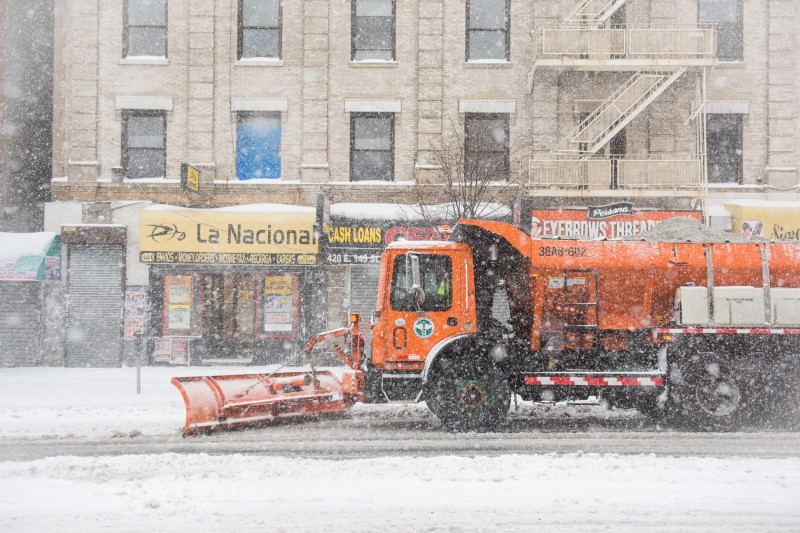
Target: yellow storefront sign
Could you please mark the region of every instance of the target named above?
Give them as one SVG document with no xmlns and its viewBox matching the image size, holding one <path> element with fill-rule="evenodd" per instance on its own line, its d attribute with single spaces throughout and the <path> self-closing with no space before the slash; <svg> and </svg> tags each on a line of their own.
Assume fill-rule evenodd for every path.
<svg viewBox="0 0 800 533">
<path fill-rule="evenodd" d="M 264 206 L 239 206 L 232 208 L 204 209 L 191 209 L 157 206 L 142 211 L 140 226 L 140 261 L 147 263 L 184 263 L 262 265 L 306 265 L 315 264 L 317 260 L 318 244 L 314 226 L 316 217 L 314 209 L 298 207 L 276 206 L 272 210 Z"/>
<path fill-rule="evenodd" d="M 768 205 L 725 204 L 725 207 L 731 215 L 732 221 L 732 231 L 747 238 L 764 238 L 772 240 L 800 240 L 800 210 L 797 205 L 781 202 L 774 202 Z"/>
</svg>

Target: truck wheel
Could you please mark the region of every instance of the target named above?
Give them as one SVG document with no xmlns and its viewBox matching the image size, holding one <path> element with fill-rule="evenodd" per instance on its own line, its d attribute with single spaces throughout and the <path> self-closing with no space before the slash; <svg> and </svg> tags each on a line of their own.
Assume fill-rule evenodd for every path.
<svg viewBox="0 0 800 533">
<path fill-rule="evenodd" d="M 742 379 L 738 377 L 734 367 L 720 358 L 707 354 L 698 356 L 695 360 L 688 360 L 680 366 L 682 378 L 677 387 L 680 403 L 680 418 L 690 426 L 697 429 L 712 430 L 733 429 L 738 423 L 742 409 L 745 404 L 745 388 Z"/>
<path fill-rule="evenodd" d="M 434 414 L 440 419 L 445 427 L 454 431 L 486 431 L 495 428 L 508 414 L 511 393 L 508 382 L 489 360 L 460 360 L 450 359 L 443 361 L 439 372 L 434 378 L 429 405 Z"/>
<path fill-rule="evenodd" d="M 382 376 L 380 371 L 367 362 L 367 368 L 364 374 L 365 385 L 364 390 L 364 403 L 370 404 L 385 403 L 387 402 L 382 390 Z"/>
</svg>

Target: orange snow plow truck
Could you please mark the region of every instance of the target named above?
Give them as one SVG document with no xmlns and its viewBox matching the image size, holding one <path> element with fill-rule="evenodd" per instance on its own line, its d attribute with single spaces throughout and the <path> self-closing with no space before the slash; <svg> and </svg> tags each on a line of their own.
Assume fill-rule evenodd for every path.
<svg viewBox="0 0 800 533">
<path fill-rule="evenodd" d="M 798 417 L 800 394 L 800 243 L 719 243 L 553 240 L 535 239 L 517 227 L 502 222 L 461 220 L 447 241 L 400 241 L 390 244 L 382 256 L 376 310 L 370 322 L 371 346 L 366 358 L 358 318 L 349 327 L 322 334 L 309 342 L 308 353 L 318 341 L 333 337 L 345 340 L 346 348 L 335 348 L 347 365 L 338 372 L 312 370 L 294 373 L 173 379 L 187 403 L 186 431 L 219 426 L 250 423 L 287 416 L 344 410 L 357 401 L 377 402 L 405 398 L 424 402 L 449 430 L 490 430 L 505 419 L 515 394 L 525 400 L 552 401 L 598 397 L 608 404 L 637 409 L 650 417 L 671 419 L 705 429 L 728 429 L 749 416 L 762 417 L 769 412 Z"/>
</svg>

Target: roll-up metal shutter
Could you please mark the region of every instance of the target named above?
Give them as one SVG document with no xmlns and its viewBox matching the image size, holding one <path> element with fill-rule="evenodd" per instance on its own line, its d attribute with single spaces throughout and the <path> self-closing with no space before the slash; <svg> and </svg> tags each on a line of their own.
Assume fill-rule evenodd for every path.
<svg viewBox="0 0 800 533">
<path fill-rule="evenodd" d="M 380 269 L 380 265 L 366 265 L 362 266 L 350 266 L 350 299 L 349 312 L 361 312 L 363 321 L 368 320 L 375 308 Z"/>
<path fill-rule="evenodd" d="M 66 346 L 66 366 L 79 367 L 113 367 L 122 365 L 123 266 L 123 247 L 118 245 L 93 244 L 89 245 L 69 245 Z"/>
<path fill-rule="evenodd" d="M 37 282 L 13 281 L 0 281 L 0 366 L 4 367 L 21 366 L 36 366 L 40 360 L 41 342 L 40 344 L 42 319 L 41 312 L 41 284 Z"/>
</svg>

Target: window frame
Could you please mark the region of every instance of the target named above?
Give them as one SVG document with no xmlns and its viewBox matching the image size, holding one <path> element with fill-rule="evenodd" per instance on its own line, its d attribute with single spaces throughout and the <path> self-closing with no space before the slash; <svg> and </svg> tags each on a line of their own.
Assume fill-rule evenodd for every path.
<svg viewBox="0 0 800 533">
<path fill-rule="evenodd" d="M 736 113 L 706 113 L 706 168 L 707 182 L 710 184 L 742 184 L 744 171 L 744 115 Z M 733 181 L 712 181 L 710 168 L 712 161 L 712 156 L 709 143 L 709 121 L 713 118 L 733 117 L 736 119 L 735 126 L 737 135 L 736 144 L 733 148 L 734 152 L 738 150 L 740 154 L 736 156 L 736 161 L 735 168 L 736 174 Z M 713 155 L 724 155 L 719 150 Z"/>
<path fill-rule="evenodd" d="M 735 23 L 731 22 L 709 21 L 701 20 L 701 10 L 705 0 L 699 0 L 697 3 L 697 19 L 699 24 L 713 25 L 717 35 L 717 45 L 716 56 L 719 61 L 724 62 L 733 63 L 742 62 L 744 59 L 744 0 L 733 0 L 736 4 L 738 19 Z M 723 27 L 738 31 L 739 36 L 737 48 L 731 56 L 727 57 L 721 57 L 719 47 L 721 30 Z"/>
<path fill-rule="evenodd" d="M 388 151 L 390 155 L 390 175 L 388 180 L 374 180 L 379 181 L 393 182 L 395 174 L 395 138 L 396 114 L 392 112 L 350 112 L 350 164 L 349 181 L 353 182 L 374 181 L 369 179 L 354 179 L 354 161 L 357 152 L 386 152 L 386 150 L 356 150 L 356 129 L 355 124 L 357 119 L 362 118 L 387 118 L 391 120 L 390 135 L 390 147 Z"/>
<path fill-rule="evenodd" d="M 357 23 L 357 5 L 359 0 L 351 0 L 351 61 L 378 61 L 375 59 L 356 59 L 356 52 L 360 50 L 384 50 L 382 49 L 362 49 L 356 47 L 356 34 L 358 26 Z M 391 33 L 391 59 L 382 61 L 396 61 L 397 46 L 396 45 L 397 40 L 396 35 L 397 23 L 396 19 L 397 13 L 397 0 L 390 0 L 392 5 L 392 11 L 391 18 L 392 22 Z"/>
<path fill-rule="evenodd" d="M 510 113 L 465 113 L 464 124 L 464 164 L 468 166 L 470 159 L 470 154 L 474 153 L 479 156 L 486 153 L 491 154 L 500 153 L 500 150 L 478 150 L 473 152 L 469 150 L 469 124 L 471 120 L 489 120 L 504 119 L 505 136 L 507 141 L 506 145 L 502 151 L 504 155 L 505 175 L 500 179 L 491 181 L 500 181 L 509 180 L 511 171 L 510 150 Z M 467 168 L 464 168 L 464 177 L 468 179 L 467 172 Z"/>
<path fill-rule="evenodd" d="M 420 272 L 422 288 L 425 295 L 425 300 L 419 310 L 410 293 L 405 294 L 406 274 L 406 254 L 398 254 L 394 259 L 390 284 L 390 291 L 389 306 L 393 311 L 402 312 L 447 312 L 453 309 L 454 281 L 453 277 L 454 273 L 453 258 L 449 255 L 419 253 L 420 263 Z M 437 295 L 438 289 L 443 278 L 448 280 L 447 293 L 443 295 Z M 444 267 L 446 270 L 444 278 L 436 277 L 438 267 Z M 433 286 L 426 282 L 431 281 L 432 275 Z"/>
<path fill-rule="evenodd" d="M 283 13 L 283 4 L 282 0 L 276 0 L 278 3 L 278 26 L 245 26 L 243 18 L 244 2 L 248 0 L 238 0 L 237 23 L 237 60 L 248 59 L 277 60 L 282 60 L 282 41 Z M 244 36 L 245 29 L 262 30 L 277 30 L 278 34 L 277 52 L 277 56 L 243 56 Z"/>
<path fill-rule="evenodd" d="M 163 147 L 159 149 L 151 148 L 134 147 L 134 149 L 141 150 L 158 151 L 164 153 L 164 160 L 163 177 L 166 178 L 167 154 L 167 136 L 166 111 L 162 110 L 149 110 L 127 109 L 122 111 L 121 132 L 121 164 L 125 178 L 135 180 L 148 179 L 148 177 L 131 177 L 129 169 L 130 160 L 129 153 L 131 149 L 129 145 L 129 134 L 128 136 L 129 122 L 131 117 L 161 117 L 163 126 Z"/>
<path fill-rule="evenodd" d="M 123 5 L 123 51 L 122 49 L 123 58 L 134 57 L 148 57 L 144 56 L 130 55 L 130 49 L 129 34 L 130 28 L 163 28 L 164 50 L 163 58 L 168 58 L 169 41 L 168 22 L 169 24 L 168 14 L 169 0 L 164 0 L 164 25 L 131 25 L 129 22 L 129 6 L 131 2 L 136 0 L 124 0 Z"/>
<path fill-rule="evenodd" d="M 466 0 L 465 23 L 465 62 L 473 62 L 491 60 L 491 58 L 470 58 L 471 40 L 471 33 L 475 31 L 484 31 L 503 32 L 505 35 L 505 48 L 504 61 L 511 61 L 510 52 L 510 27 L 511 25 L 510 0 L 504 0 L 506 25 L 504 30 L 472 28 L 470 26 L 470 16 L 471 0 Z M 503 61 L 499 59 L 496 61 Z"/>
</svg>

